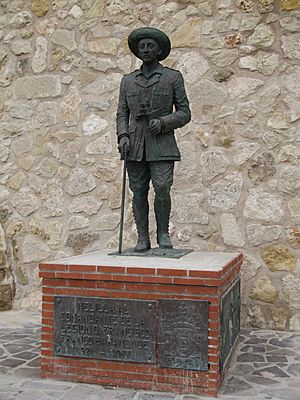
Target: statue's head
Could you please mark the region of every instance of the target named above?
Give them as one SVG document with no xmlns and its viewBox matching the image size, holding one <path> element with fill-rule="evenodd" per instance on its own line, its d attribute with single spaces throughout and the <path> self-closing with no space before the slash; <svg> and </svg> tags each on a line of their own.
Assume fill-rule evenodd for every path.
<svg viewBox="0 0 300 400">
<path fill-rule="evenodd" d="M 163 32 L 158 29 L 149 27 L 142 27 L 144 28 L 139 28 L 130 33 L 128 37 L 128 44 L 130 49 L 134 55 L 144 61 L 151 61 L 148 57 L 154 58 L 160 61 L 164 60 L 169 54 L 171 49 L 171 44 L 169 39 L 167 35 Z"/>
</svg>

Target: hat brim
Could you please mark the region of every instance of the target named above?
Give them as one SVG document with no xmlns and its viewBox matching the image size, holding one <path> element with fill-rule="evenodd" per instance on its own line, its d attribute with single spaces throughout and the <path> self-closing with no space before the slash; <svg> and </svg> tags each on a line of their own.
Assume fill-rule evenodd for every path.
<svg viewBox="0 0 300 400">
<path fill-rule="evenodd" d="M 161 51 L 158 57 L 158 60 L 161 61 L 168 57 L 171 50 L 171 43 L 169 37 L 165 33 L 160 30 L 156 28 L 148 27 L 143 27 L 135 30 L 129 34 L 128 39 L 128 45 L 132 53 L 138 58 L 140 59 L 138 49 L 138 43 L 141 39 L 150 38 L 154 40 L 159 44 Z"/>
</svg>

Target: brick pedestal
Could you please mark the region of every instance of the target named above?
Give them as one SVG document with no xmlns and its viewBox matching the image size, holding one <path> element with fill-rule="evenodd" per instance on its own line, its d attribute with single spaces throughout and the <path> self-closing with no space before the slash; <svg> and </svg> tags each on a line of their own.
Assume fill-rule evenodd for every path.
<svg viewBox="0 0 300 400">
<path fill-rule="evenodd" d="M 43 295 L 41 351 L 41 377 L 51 378 L 98 384 L 149 390 L 202 394 L 216 396 L 226 371 L 237 337 L 236 333 L 228 341 L 226 329 L 229 316 L 223 312 L 230 308 L 230 297 L 239 290 L 238 279 L 242 258 L 241 254 L 193 252 L 179 259 L 109 256 L 107 251 L 100 251 L 53 262 L 40 264 L 40 275 L 42 279 Z M 208 332 L 207 363 L 206 370 L 195 370 L 177 367 L 162 367 L 156 350 L 155 360 L 151 362 L 138 362 L 93 358 L 91 354 L 87 356 L 65 355 L 59 357 L 55 337 L 58 329 L 55 325 L 54 305 L 65 299 L 73 300 L 76 298 L 140 300 L 156 305 L 159 311 L 161 302 L 167 299 L 179 300 L 183 304 L 188 300 L 207 302 L 208 308 L 208 318 L 207 322 Z M 73 320 L 74 325 L 66 324 L 65 330 L 72 341 L 72 331 L 77 329 Z M 83 353 L 89 354 L 87 347 L 90 339 L 87 335 L 82 348 Z M 240 328 L 235 326 L 235 330 Z"/>
</svg>

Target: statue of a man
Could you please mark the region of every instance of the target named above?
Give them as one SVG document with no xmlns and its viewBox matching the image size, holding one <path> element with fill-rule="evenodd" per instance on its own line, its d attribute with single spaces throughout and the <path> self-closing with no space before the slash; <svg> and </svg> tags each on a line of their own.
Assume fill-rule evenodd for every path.
<svg viewBox="0 0 300 400">
<path fill-rule="evenodd" d="M 169 55 L 171 48 L 170 40 L 165 33 L 155 28 L 144 27 L 132 31 L 128 38 L 128 45 L 133 54 L 143 61 L 141 68 L 123 77 L 121 82 L 118 108 L 117 113 L 117 126 L 118 146 L 122 156 L 128 151 L 127 171 L 129 179 L 129 186 L 133 193 L 133 212 L 138 234 L 138 241 L 135 247 L 135 251 L 140 252 L 150 249 L 148 221 L 149 208 L 148 199 L 149 184 L 151 179 L 155 194 L 154 206 L 157 228 L 157 241 L 160 248 L 173 248 L 169 235 L 169 219 L 171 207 L 170 189 L 173 182 L 174 161 L 180 161 L 180 155 L 174 135 L 174 129 L 182 127 L 190 121 L 191 114 L 182 75 L 179 71 L 162 66 L 159 62 L 165 59 Z"/>
</svg>

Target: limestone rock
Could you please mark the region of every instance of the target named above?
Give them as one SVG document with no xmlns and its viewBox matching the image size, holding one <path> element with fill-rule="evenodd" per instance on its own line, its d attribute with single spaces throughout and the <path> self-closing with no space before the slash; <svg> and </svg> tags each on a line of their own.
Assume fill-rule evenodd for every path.
<svg viewBox="0 0 300 400">
<path fill-rule="evenodd" d="M 5 57 L 5 58 L 1 64 L 0 62 L 0 85 L 1 87 L 5 87 L 9 86 L 12 82 L 16 74 L 16 66 L 14 61 L 10 58 Z"/>
<path fill-rule="evenodd" d="M 2 141 L 0 144 L 0 161 L 3 162 L 7 161 L 9 157 L 10 151 L 10 143 L 7 141 Z"/>
<path fill-rule="evenodd" d="M 81 102 L 81 98 L 76 87 L 72 86 L 64 98 L 62 103 L 61 106 L 61 113 L 63 117 L 64 123 L 68 127 L 77 125 L 79 123 L 80 119 L 81 110 L 80 107 Z"/>
<path fill-rule="evenodd" d="M 279 64 L 279 55 L 275 53 L 271 54 L 266 52 L 259 51 L 255 56 L 248 56 L 240 58 L 239 67 L 245 69 L 249 69 L 252 71 L 257 71 L 262 73 L 265 75 L 272 75 L 275 70 Z"/>
<path fill-rule="evenodd" d="M 254 30 L 260 21 L 261 19 L 261 15 L 258 13 L 250 13 L 248 14 L 244 14 L 242 17 L 242 19 L 240 25 L 240 30 L 243 31 L 250 31 Z"/>
<path fill-rule="evenodd" d="M 105 38 L 101 38 L 88 42 L 88 51 L 89 51 L 93 53 L 102 53 L 106 54 L 117 55 L 118 50 L 121 43 L 121 40 L 117 38 L 109 38 L 103 37 Z"/>
<path fill-rule="evenodd" d="M 109 14 L 114 16 L 117 15 L 125 13 L 130 13 L 131 11 L 131 5 L 129 0 L 109 0 L 107 5 L 106 8 L 106 9 Z"/>
<path fill-rule="evenodd" d="M 287 162 L 297 164 L 297 163 L 300 158 L 300 149 L 297 147 L 293 145 L 288 145 L 283 147 L 282 147 L 280 151 L 279 150 L 278 158 L 280 162 Z"/>
<path fill-rule="evenodd" d="M 255 102 L 251 101 L 250 102 L 242 103 L 238 105 L 236 115 L 235 122 L 237 123 L 244 124 L 248 122 L 250 118 L 254 117 L 255 116 L 257 112 L 257 108 L 255 104 Z"/>
<path fill-rule="evenodd" d="M 218 50 L 206 50 L 205 53 L 209 61 L 218 67 L 222 68 L 231 65 L 238 57 L 238 49 L 220 49 Z"/>
<path fill-rule="evenodd" d="M 26 217 L 30 215 L 34 212 L 39 208 L 39 203 L 38 199 L 30 190 L 26 189 L 21 189 L 12 199 L 12 205 L 15 207 L 16 211 L 24 217 Z"/>
<path fill-rule="evenodd" d="M 224 177 L 225 178 L 215 183 L 210 186 L 209 191 L 208 201 L 209 205 L 215 207 L 220 208 L 225 210 L 236 207 L 240 197 L 243 182 L 242 175 L 238 172 L 234 172 Z"/>
<path fill-rule="evenodd" d="M 8 181 L 8 187 L 14 190 L 20 190 L 20 189 L 26 181 L 27 180 L 26 175 L 22 172 L 20 171 L 10 177 Z"/>
<path fill-rule="evenodd" d="M 54 250 L 56 250 L 60 248 L 61 244 L 61 239 L 63 227 L 63 225 L 60 221 L 56 220 L 51 220 L 47 223 L 46 227 L 47 243 L 50 248 Z"/>
<path fill-rule="evenodd" d="M 188 52 L 182 55 L 178 61 L 177 67 L 183 75 L 186 83 L 191 84 L 199 81 L 201 77 L 208 71 L 209 65 L 207 61 L 204 57 L 200 56 L 198 52 L 192 51 L 193 52 Z"/>
<path fill-rule="evenodd" d="M 68 209 L 69 209 L 70 212 L 79 213 L 83 212 L 89 215 L 90 216 L 96 214 L 102 206 L 102 202 L 91 196 L 81 196 L 83 197 L 74 198 L 71 203 Z"/>
<path fill-rule="evenodd" d="M 69 180 L 66 186 L 66 190 L 68 194 L 75 196 L 81 194 L 92 191 L 96 186 L 96 183 L 94 178 L 90 175 L 86 173 L 83 169 L 79 168 L 76 168 L 72 170 Z"/>
<path fill-rule="evenodd" d="M 190 241 L 192 234 L 192 229 L 189 227 L 185 227 L 181 229 L 177 234 L 178 239 L 182 242 L 186 242 Z"/>
<path fill-rule="evenodd" d="M 218 81 L 219 82 L 225 82 L 229 80 L 234 73 L 232 69 L 222 69 L 218 71 L 214 74 L 214 80 Z"/>
<path fill-rule="evenodd" d="M 261 146 L 257 143 L 253 142 L 241 142 L 236 145 L 235 150 L 234 158 L 233 159 L 235 164 L 237 165 L 241 165 L 243 164 L 253 156 L 260 147 Z"/>
<path fill-rule="evenodd" d="M 20 137 L 18 138 L 13 141 L 12 148 L 15 154 L 18 156 L 25 153 L 30 152 L 33 146 L 33 140 L 31 135 L 27 136 L 27 135 L 22 136 L 24 137 Z"/>
<path fill-rule="evenodd" d="M 32 118 L 33 112 L 32 108 L 29 104 L 18 102 L 14 102 L 12 106 L 10 106 L 8 112 L 10 116 L 10 117 L 20 119 L 29 120 Z"/>
<path fill-rule="evenodd" d="M 90 57 L 87 59 L 87 63 L 88 67 L 93 69 L 97 71 L 105 72 L 110 69 L 116 68 L 116 64 L 108 57 L 96 57 L 92 56 L 94 57 Z M 92 81 L 95 80 L 94 78 Z M 90 82 L 85 82 L 88 83 Z"/>
<path fill-rule="evenodd" d="M 247 317 L 245 322 L 246 326 L 263 329 L 266 325 L 266 317 L 265 317 L 261 307 L 259 305 L 247 307 Z M 243 318 L 243 313 L 241 315 Z"/>
<path fill-rule="evenodd" d="M 89 18 L 97 18 L 102 16 L 103 15 L 106 2 L 106 0 L 95 0 L 94 4 L 86 14 L 86 17 Z"/>
<path fill-rule="evenodd" d="M 45 156 L 36 166 L 36 172 L 38 175 L 42 175 L 43 177 L 50 178 L 54 177 L 57 171 L 58 167 L 58 162 L 54 159 L 46 157 Z"/>
<path fill-rule="evenodd" d="M 236 219 L 234 215 L 233 214 L 223 213 L 221 216 L 221 225 L 223 240 L 226 245 L 240 247 L 244 245 L 244 239 Z"/>
<path fill-rule="evenodd" d="M 98 166 L 94 173 L 97 178 L 102 179 L 107 182 L 111 182 L 116 180 L 119 175 L 120 177 L 120 164 L 119 160 L 110 158 L 110 159 L 101 158 L 101 159 Z"/>
<path fill-rule="evenodd" d="M 32 21 L 32 17 L 31 13 L 26 11 L 23 11 L 14 15 L 13 15 L 10 21 L 10 26 L 14 29 L 19 28 L 23 28 L 30 24 Z"/>
<path fill-rule="evenodd" d="M 271 47 L 274 42 L 275 38 L 275 34 L 270 26 L 264 23 L 260 23 L 255 29 L 254 32 L 248 39 L 248 40 L 247 44 L 261 47 L 266 48 Z"/>
<path fill-rule="evenodd" d="M 279 24 L 280 22 L 281 27 L 290 32 L 299 32 L 300 30 L 300 23 L 299 18 L 296 14 L 295 16 L 289 16 L 282 18 L 279 19 Z"/>
<path fill-rule="evenodd" d="M 209 181 L 226 171 L 228 165 L 228 161 L 223 152 L 219 151 L 207 151 L 202 154 L 201 158 L 201 162 L 203 170 L 203 178 L 208 181 Z"/>
<path fill-rule="evenodd" d="M 284 166 L 284 167 L 280 169 L 280 178 L 278 182 L 277 187 L 282 192 L 294 195 L 300 192 L 300 168 L 295 166 Z"/>
<path fill-rule="evenodd" d="M 283 100 L 290 110 L 290 121 L 293 122 L 299 119 L 300 117 L 300 101 L 296 100 L 294 97 L 287 95 Z"/>
<path fill-rule="evenodd" d="M 134 8 L 134 15 L 141 21 L 146 25 L 150 25 L 149 24 L 152 18 L 153 12 L 153 6 L 152 8 L 151 4 L 145 3 L 144 4 L 140 4 L 135 7 Z"/>
<path fill-rule="evenodd" d="M 34 73 L 39 73 L 43 72 L 46 68 L 47 55 L 48 43 L 47 39 L 41 36 L 38 36 L 36 40 L 36 51 L 32 60 L 32 69 Z"/>
<path fill-rule="evenodd" d="M 290 324 L 289 329 L 292 331 L 300 332 L 300 313 L 296 314 L 294 314 L 290 319 Z"/>
<path fill-rule="evenodd" d="M 281 75 L 281 79 L 280 80 L 283 87 L 284 87 L 292 93 L 297 97 L 300 97 L 300 82 L 299 78 L 300 70 L 300 66 L 294 65 L 293 66 L 289 68 Z"/>
<path fill-rule="evenodd" d="M 176 222 L 181 223 L 189 223 L 208 224 L 208 214 L 204 212 L 202 208 L 203 204 L 203 195 L 197 194 L 187 194 L 185 195 L 175 195 L 175 207 L 177 216 L 176 218 Z"/>
<path fill-rule="evenodd" d="M 206 105 L 214 105 L 223 104 L 226 100 L 227 96 L 227 92 L 226 88 L 221 87 L 221 85 L 216 84 L 209 80 L 205 79 L 194 83 L 193 88 L 193 94 L 197 100 L 197 104 Z"/>
<path fill-rule="evenodd" d="M 274 7 L 274 0 L 257 0 L 257 4 L 259 12 L 264 13 L 270 12 L 273 11 Z"/>
<path fill-rule="evenodd" d="M 215 146 L 219 146 L 227 148 L 231 147 L 235 139 L 234 134 L 231 128 L 227 122 L 225 121 L 221 121 L 214 124 L 212 134 L 213 132 L 213 138 L 214 144 Z"/>
<path fill-rule="evenodd" d="M 252 162 L 248 170 L 248 175 L 250 178 L 254 183 L 266 181 L 268 178 L 276 173 L 275 161 L 273 156 L 272 153 L 264 152 L 257 157 L 257 159 Z"/>
<path fill-rule="evenodd" d="M 14 90 L 14 94 L 15 98 L 23 98 L 30 99 L 35 98 L 56 97 L 61 94 L 61 85 L 60 78 L 55 75 L 42 75 L 44 76 L 26 77 L 22 78 L 18 78 L 15 83 Z"/>
<path fill-rule="evenodd" d="M 277 271 L 291 271 L 295 270 L 297 262 L 296 256 L 290 252 L 287 248 L 280 244 L 271 245 L 262 250 L 261 254 L 262 258 L 267 266 L 272 272 Z"/>
<path fill-rule="evenodd" d="M 97 96 L 98 97 L 102 94 L 106 96 L 107 98 L 107 93 L 110 93 L 118 89 L 119 87 L 122 76 L 120 73 L 109 73 L 111 74 L 102 75 L 93 82 L 83 88 L 82 89 L 83 94 L 93 94 Z"/>
<path fill-rule="evenodd" d="M 112 148 L 111 137 L 109 132 L 106 132 L 97 139 L 86 146 L 86 152 L 91 155 L 94 154 L 107 154 L 112 152 Z"/>
<path fill-rule="evenodd" d="M 291 247 L 298 249 L 300 248 L 300 230 L 299 226 L 294 226 L 296 227 L 286 229 L 286 232 L 287 240 Z"/>
<path fill-rule="evenodd" d="M 23 260 L 24 263 L 37 262 L 42 261 L 49 257 L 50 255 L 50 250 L 48 246 L 44 243 L 34 238 L 30 238 L 29 236 L 25 238 L 22 248 Z"/>
<path fill-rule="evenodd" d="M 64 143 L 76 139 L 80 136 L 80 133 L 74 130 L 59 130 L 52 133 L 52 136 L 57 139 L 60 143 Z"/>
<path fill-rule="evenodd" d="M 100 236 L 98 232 L 84 231 L 86 232 L 81 232 L 71 233 L 68 237 L 66 241 L 66 246 L 70 248 L 74 251 L 75 254 L 81 254 L 83 251 L 85 249 L 91 245 L 96 241 L 98 240 Z"/>
<path fill-rule="evenodd" d="M 285 56 L 287 58 L 294 60 L 300 60 L 300 53 L 299 46 L 300 38 L 300 34 L 295 34 L 293 35 L 283 36 L 281 37 L 282 45 L 282 49 Z"/>
<path fill-rule="evenodd" d="M 163 4 L 158 7 L 156 11 L 157 15 L 158 15 L 162 18 L 167 20 L 171 18 L 176 12 L 178 10 L 178 6 L 176 2 L 172 2 L 172 1 L 165 4 Z"/>
<path fill-rule="evenodd" d="M 58 106 L 56 102 L 52 102 L 46 101 L 45 102 L 39 103 L 37 109 L 37 119 L 39 123 L 45 126 L 49 126 L 54 125 L 57 123 L 58 111 Z"/>
<path fill-rule="evenodd" d="M 108 124 L 108 122 L 104 119 L 100 117 L 93 114 L 89 116 L 88 116 L 83 123 L 83 130 L 85 135 L 90 136 L 101 133 L 102 132 L 107 128 Z"/>
<path fill-rule="evenodd" d="M 254 188 L 249 190 L 249 195 L 245 203 L 244 216 L 251 219 L 256 219 L 261 220 L 267 222 L 279 222 L 283 216 L 284 213 L 281 200 L 278 196 L 271 194 L 265 191 L 261 188 Z"/>
<path fill-rule="evenodd" d="M 118 226 L 120 221 L 120 217 L 119 213 L 107 212 L 103 214 L 96 220 L 95 229 L 101 231 L 108 231 L 115 230 Z"/>
<path fill-rule="evenodd" d="M 74 216 L 70 218 L 69 223 L 69 229 L 71 230 L 82 229 L 87 228 L 90 224 L 90 222 L 88 218 L 81 216 Z"/>
<path fill-rule="evenodd" d="M 83 15 L 83 11 L 78 5 L 74 5 L 69 12 L 69 16 L 70 15 L 76 19 L 80 19 Z"/>
<path fill-rule="evenodd" d="M 273 113 L 268 120 L 267 125 L 269 127 L 271 127 L 275 129 L 287 129 L 288 127 L 287 117 L 282 112 L 278 111 L 274 111 Z"/>
<path fill-rule="evenodd" d="M 170 36 L 171 43 L 173 48 L 180 48 L 185 47 L 190 48 L 199 46 L 200 34 L 200 27 L 202 23 L 202 17 L 196 17 L 188 20 L 182 25 L 173 33 Z"/>
<path fill-rule="evenodd" d="M 212 0 L 199 0 L 198 5 L 199 10 L 204 14 L 208 16 L 211 16 L 213 13 L 213 4 Z"/>
<path fill-rule="evenodd" d="M 42 190 L 41 197 L 41 208 L 42 214 L 46 217 L 54 217 L 63 215 L 64 209 L 63 194 L 61 186 L 54 183 L 51 183 Z"/>
<path fill-rule="evenodd" d="M 271 132 L 266 131 L 262 136 L 262 138 L 268 148 L 271 149 L 279 145 L 280 141 L 280 140 L 277 133 Z"/>
<path fill-rule="evenodd" d="M 52 42 L 57 45 L 59 46 L 63 46 L 65 48 L 70 51 L 77 49 L 77 45 L 75 35 L 75 31 L 72 31 L 67 29 L 63 29 L 57 28 L 51 38 Z"/>
<path fill-rule="evenodd" d="M 290 200 L 289 200 L 288 204 L 288 208 L 290 215 L 294 218 L 300 217 L 300 197 L 296 197 Z"/>
<path fill-rule="evenodd" d="M 284 11 L 289 11 L 294 10 L 300 8 L 299 0 L 280 0 L 280 9 Z"/>
<path fill-rule="evenodd" d="M 260 246 L 260 245 L 268 243 L 273 242 L 279 239 L 281 235 L 281 231 L 280 226 L 276 225 L 266 226 L 259 224 L 252 224 L 247 226 L 247 235 L 249 242 L 252 246 Z"/>
<path fill-rule="evenodd" d="M 255 277 L 259 271 L 261 267 L 260 263 L 253 257 L 248 254 L 244 254 L 244 260 L 241 269 L 241 277 L 243 282 L 247 282 Z"/>
<path fill-rule="evenodd" d="M 41 17 L 45 16 L 47 13 L 49 9 L 49 6 L 47 0 L 31 0 L 29 6 L 30 9 L 36 16 Z"/>
<path fill-rule="evenodd" d="M 82 143 L 80 140 L 74 140 L 74 141 L 67 143 L 64 147 L 64 149 L 61 155 L 60 160 L 62 163 L 70 167 L 74 167 L 77 164 Z"/>
<path fill-rule="evenodd" d="M 250 293 L 249 296 L 253 299 L 261 301 L 268 303 L 274 303 L 278 298 L 278 292 L 274 286 L 273 286 L 271 281 L 267 276 L 263 276 L 257 280 L 254 284 Z"/>
<path fill-rule="evenodd" d="M 30 41 L 24 40 L 17 40 L 10 43 L 10 48 L 11 50 L 14 54 L 19 56 L 20 55 L 27 54 L 31 53 L 32 50 Z"/>
<path fill-rule="evenodd" d="M 298 310 L 300 309 L 300 278 L 292 274 L 289 274 L 282 278 L 282 285 L 283 291 L 291 308 Z"/>
<path fill-rule="evenodd" d="M 249 78 L 240 76 L 240 77 L 233 76 L 228 82 L 227 84 L 230 98 L 232 99 L 243 98 L 247 97 L 251 94 L 255 92 L 258 88 L 264 84 L 264 81 L 254 78 Z"/>
</svg>

